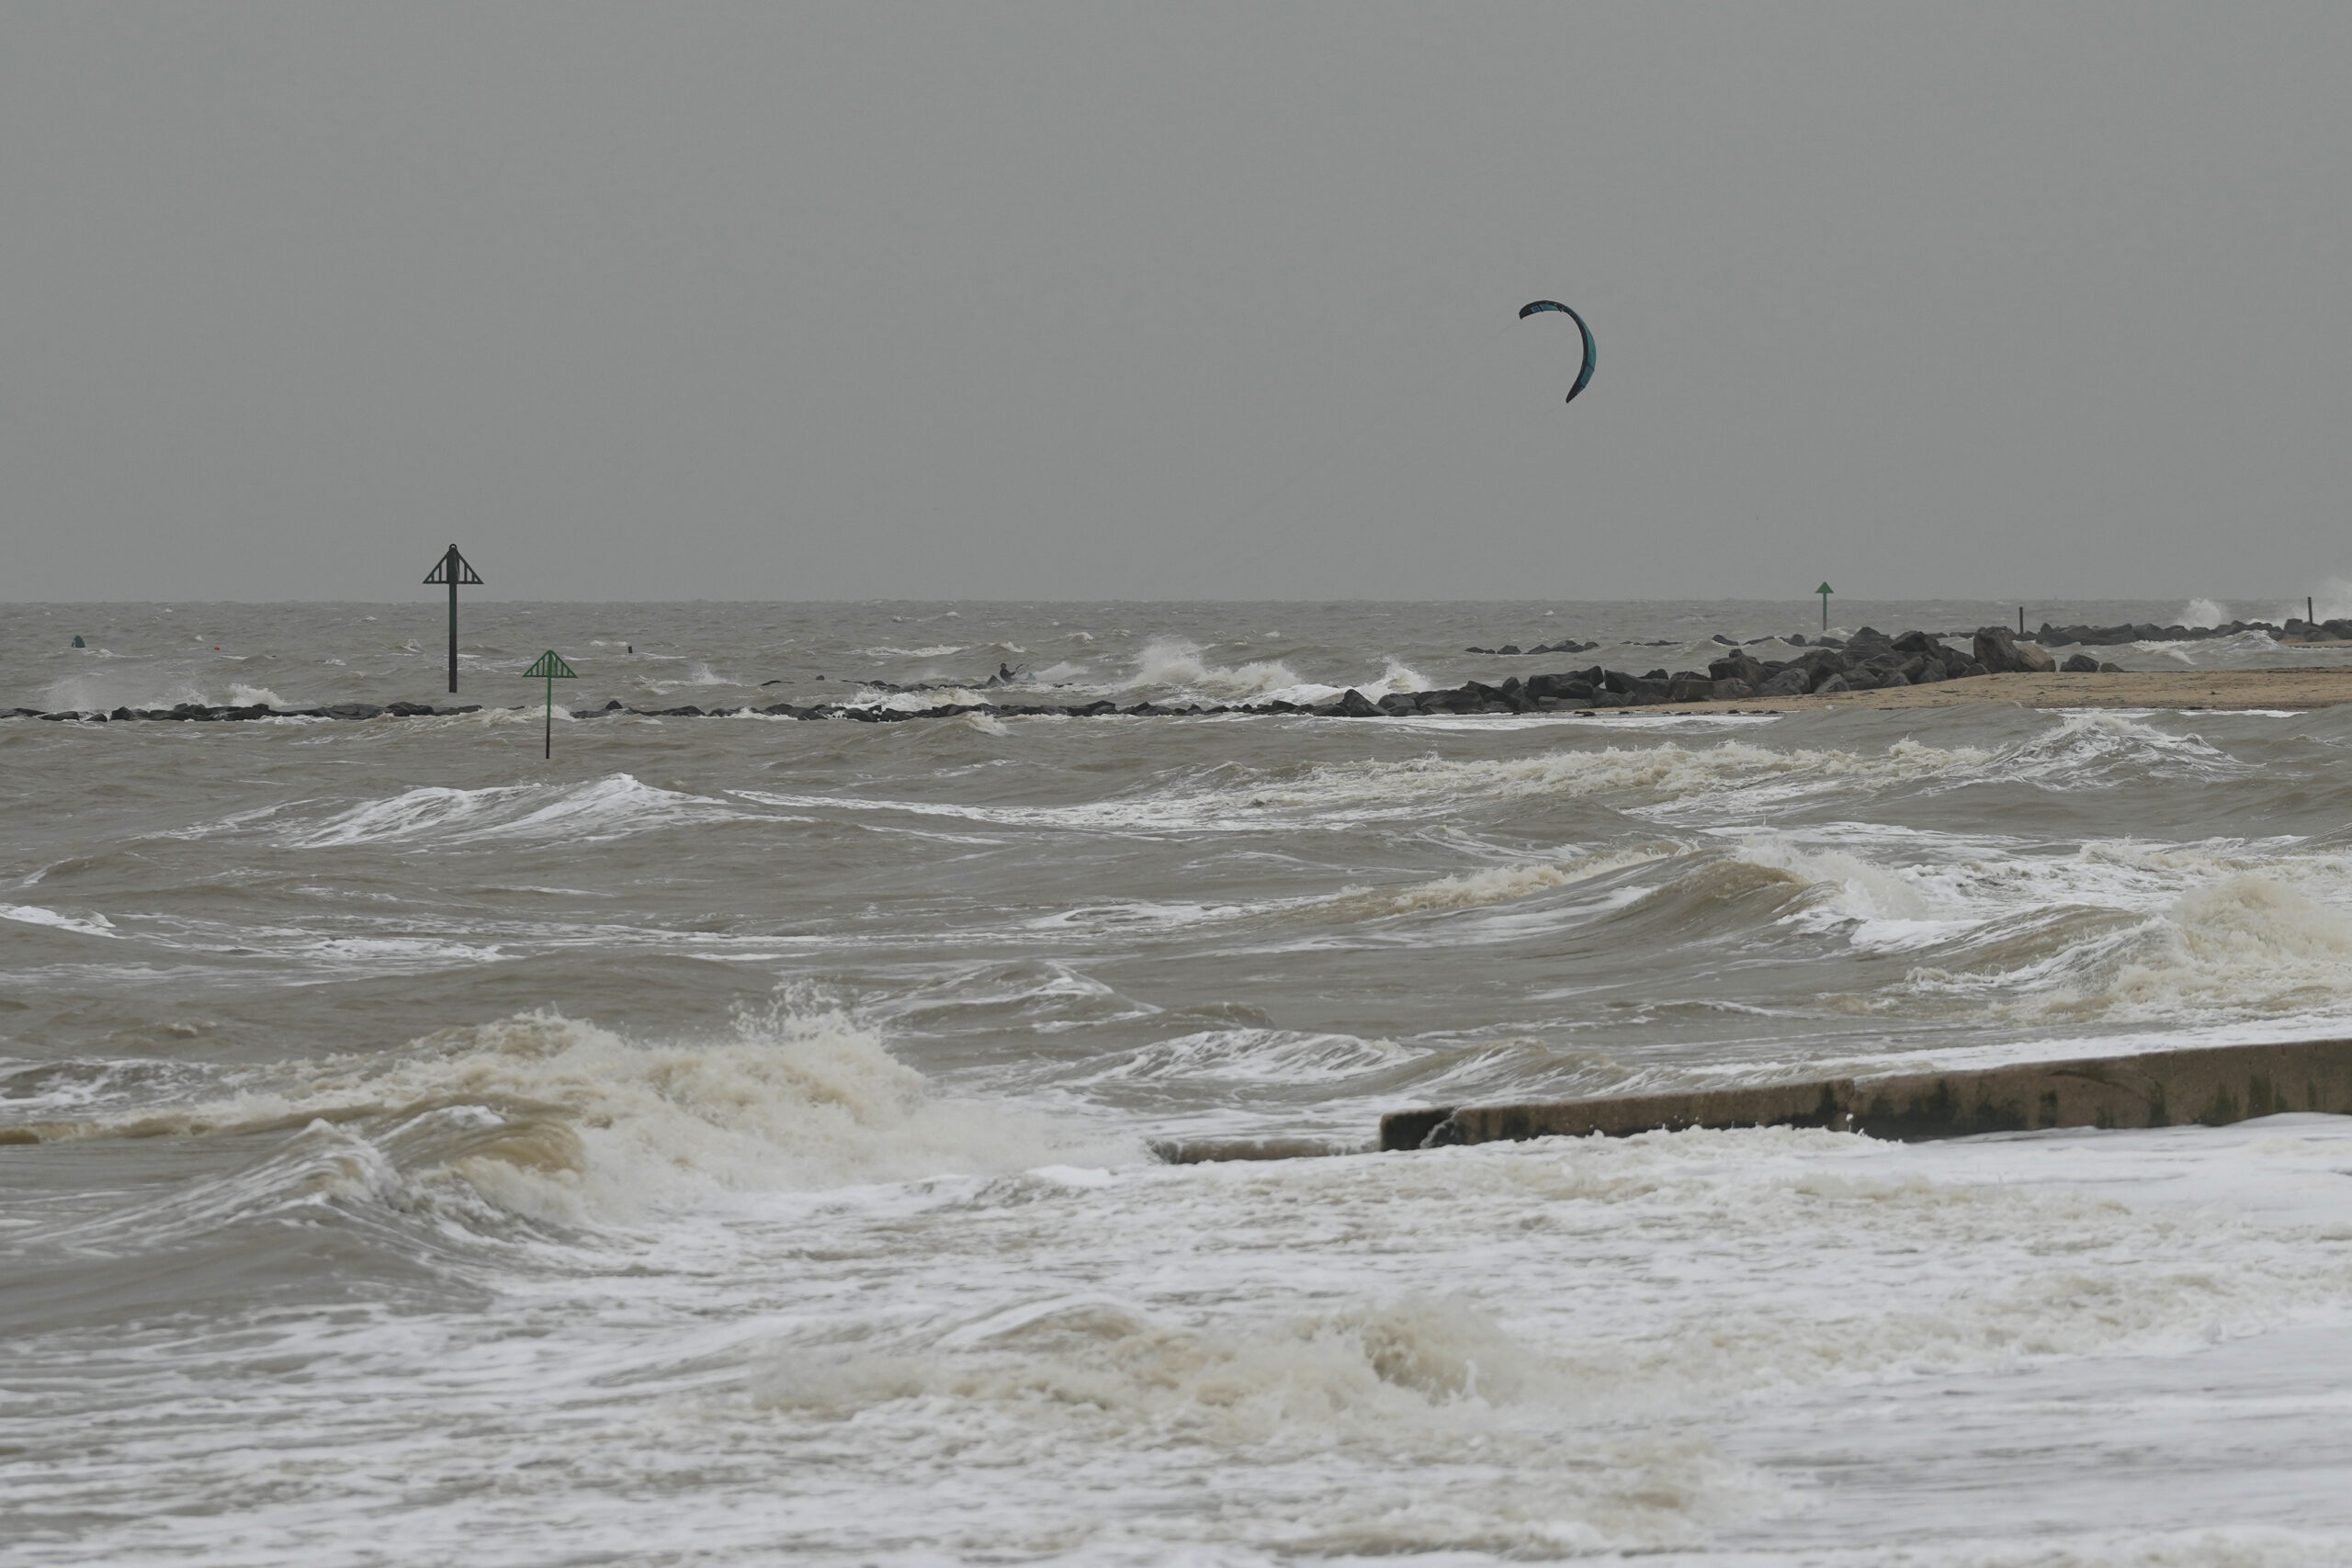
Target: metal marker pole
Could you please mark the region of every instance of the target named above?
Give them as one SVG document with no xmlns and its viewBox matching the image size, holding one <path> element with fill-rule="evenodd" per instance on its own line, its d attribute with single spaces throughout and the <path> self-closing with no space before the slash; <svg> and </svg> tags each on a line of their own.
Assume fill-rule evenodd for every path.
<svg viewBox="0 0 2352 1568">
<path fill-rule="evenodd" d="M 576 672 L 554 650 L 549 649 L 522 673 L 526 677 L 545 677 L 547 682 L 543 757 L 551 761 L 552 726 L 552 680 L 576 678 Z"/>
<path fill-rule="evenodd" d="M 458 590 L 460 585 L 480 585 L 483 582 L 453 542 L 424 581 L 427 585 L 447 584 L 449 591 L 449 628 L 447 678 L 449 693 L 455 694 L 458 690 Z"/>
</svg>

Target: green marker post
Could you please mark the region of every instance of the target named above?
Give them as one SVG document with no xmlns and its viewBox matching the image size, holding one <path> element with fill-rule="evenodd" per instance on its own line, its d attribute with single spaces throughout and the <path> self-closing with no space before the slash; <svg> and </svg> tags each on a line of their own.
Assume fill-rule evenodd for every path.
<svg viewBox="0 0 2352 1568">
<path fill-rule="evenodd" d="M 549 649 L 523 673 L 526 678 L 544 677 L 547 682 L 545 758 L 551 760 L 552 706 L 552 680 L 576 678 L 576 673 L 558 653 Z"/>
<path fill-rule="evenodd" d="M 1834 590 L 1826 581 L 1815 591 L 1822 598 L 1822 612 L 1821 631 L 1826 634 L 1827 629 L 1828 600 Z"/>
</svg>

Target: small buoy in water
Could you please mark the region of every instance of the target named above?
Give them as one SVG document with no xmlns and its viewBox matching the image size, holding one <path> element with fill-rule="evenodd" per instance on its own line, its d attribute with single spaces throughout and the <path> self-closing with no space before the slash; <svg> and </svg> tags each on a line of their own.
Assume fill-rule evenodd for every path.
<svg viewBox="0 0 2352 1568">
<path fill-rule="evenodd" d="M 86 648 L 86 644 L 83 636 L 77 635 L 74 637 L 71 646 L 74 648 Z"/>
<path fill-rule="evenodd" d="M 627 646 L 627 653 L 633 655 L 634 651 L 633 643 Z"/>
</svg>

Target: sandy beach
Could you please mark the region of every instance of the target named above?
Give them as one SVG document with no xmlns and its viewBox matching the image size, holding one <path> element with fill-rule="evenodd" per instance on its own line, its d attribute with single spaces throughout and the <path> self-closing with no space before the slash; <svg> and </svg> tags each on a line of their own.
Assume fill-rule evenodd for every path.
<svg viewBox="0 0 2352 1568">
<path fill-rule="evenodd" d="M 1760 706 L 1789 713 L 1853 708 L 1893 709 L 1939 708 L 1978 704 L 2008 704 L 2033 709 L 2312 709 L 2352 701 L 2352 671 L 2314 667 L 2249 671 L 2006 673 L 1920 685 L 1774 699 L 1763 705 L 1756 699 L 1676 705 L 1676 711 L 1714 712 L 1758 711 Z"/>
</svg>

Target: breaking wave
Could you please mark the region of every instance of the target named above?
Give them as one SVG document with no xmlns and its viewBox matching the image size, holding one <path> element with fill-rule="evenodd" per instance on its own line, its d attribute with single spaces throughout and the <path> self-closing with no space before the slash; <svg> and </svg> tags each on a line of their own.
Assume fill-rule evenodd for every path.
<svg viewBox="0 0 2352 1568">
<path fill-rule="evenodd" d="M 358 1179 L 374 1190 L 392 1169 L 410 1190 L 427 1190 L 455 1181 L 503 1211 L 552 1223 L 632 1222 L 662 1204 L 726 1190 L 800 1190 L 1014 1170 L 1076 1155 L 1135 1160 L 1142 1152 L 1125 1140 L 1077 1134 L 1007 1105 L 937 1100 L 922 1076 L 892 1057 L 876 1032 L 839 1011 L 783 1004 L 739 1017 L 731 1035 L 701 1041 L 645 1042 L 544 1010 L 424 1036 L 390 1066 L 374 1056 L 312 1060 L 213 1098 L 87 1119 L 19 1123 L 5 1134 L 13 1143 L 288 1132 L 321 1124 L 369 1150 Z"/>
<path fill-rule="evenodd" d="M 290 847 L 309 849 L 430 840 L 437 843 L 461 843 L 497 840 L 560 839 L 590 843 L 668 827 L 728 819 L 745 815 L 718 800 L 649 785 L 624 773 L 571 787 L 533 784 L 466 789 L 430 785 L 351 808 L 316 826 L 289 831 L 284 840 Z"/>
</svg>

